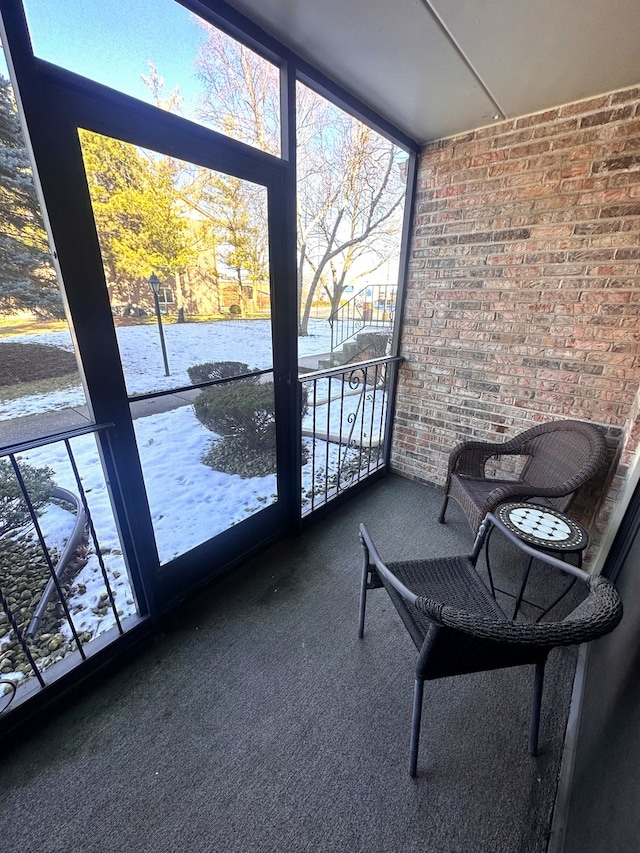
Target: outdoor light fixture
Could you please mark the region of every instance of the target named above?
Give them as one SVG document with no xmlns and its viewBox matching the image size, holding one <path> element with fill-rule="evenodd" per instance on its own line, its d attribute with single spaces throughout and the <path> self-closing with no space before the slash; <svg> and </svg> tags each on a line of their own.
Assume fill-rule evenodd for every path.
<svg viewBox="0 0 640 853">
<path fill-rule="evenodd" d="M 154 272 L 149 278 L 148 282 L 153 292 L 157 296 L 158 296 L 161 283 Z"/>
<path fill-rule="evenodd" d="M 167 355 L 164 337 L 162 322 L 159 299 L 159 294 L 161 283 L 154 272 L 148 279 L 148 283 L 153 293 L 158 326 L 166 376 L 170 375 Z"/>
</svg>

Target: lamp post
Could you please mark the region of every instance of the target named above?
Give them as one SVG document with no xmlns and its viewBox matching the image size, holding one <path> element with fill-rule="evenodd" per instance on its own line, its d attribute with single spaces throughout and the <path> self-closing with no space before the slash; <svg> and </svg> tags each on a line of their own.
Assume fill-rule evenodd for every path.
<svg viewBox="0 0 640 853">
<path fill-rule="evenodd" d="M 148 283 L 153 293 L 161 345 L 161 346 L 165 369 L 165 375 L 169 376 L 170 374 L 165 343 L 162 322 L 159 299 L 159 292 L 161 283 L 154 272 L 149 278 Z"/>
</svg>

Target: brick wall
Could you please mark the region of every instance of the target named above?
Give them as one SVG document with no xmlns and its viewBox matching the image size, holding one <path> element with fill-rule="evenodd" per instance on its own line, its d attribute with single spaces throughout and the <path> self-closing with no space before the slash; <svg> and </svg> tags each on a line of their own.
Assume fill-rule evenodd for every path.
<svg viewBox="0 0 640 853">
<path fill-rule="evenodd" d="M 620 459 L 597 526 L 603 528 L 638 442 L 640 291 L 640 87 L 554 109 L 434 143 L 423 150 L 420 162 L 401 353 L 405 358 L 397 400 L 392 467 L 401 474 L 442 485 L 449 451 L 459 440 L 471 436 L 493 440 L 511 436 L 537 422 L 566 417 L 606 424 L 613 452 L 620 441 Z"/>
</svg>

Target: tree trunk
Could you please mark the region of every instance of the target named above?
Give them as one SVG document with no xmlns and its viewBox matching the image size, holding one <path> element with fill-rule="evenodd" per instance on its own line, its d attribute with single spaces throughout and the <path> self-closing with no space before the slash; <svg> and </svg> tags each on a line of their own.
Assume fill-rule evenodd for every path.
<svg viewBox="0 0 640 853">
<path fill-rule="evenodd" d="M 184 301 L 183 297 L 181 277 L 179 272 L 175 272 L 174 276 L 176 296 L 177 312 L 177 323 L 185 323 L 184 308 Z"/>
</svg>

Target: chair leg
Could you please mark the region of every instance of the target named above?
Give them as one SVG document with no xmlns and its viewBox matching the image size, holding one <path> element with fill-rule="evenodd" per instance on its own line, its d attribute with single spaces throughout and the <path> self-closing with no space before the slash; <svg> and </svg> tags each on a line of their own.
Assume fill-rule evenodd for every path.
<svg viewBox="0 0 640 853">
<path fill-rule="evenodd" d="M 359 618 L 358 637 L 362 640 L 364 630 L 366 603 L 367 585 L 369 566 L 369 556 L 366 548 L 364 549 L 363 564 L 361 582 L 359 608 Z"/>
<path fill-rule="evenodd" d="M 416 776 L 419 742 L 422 707 L 423 696 L 424 680 L 416 677 L 414 684 L 414 692 L 413 707 L 411 729 L 410 752 L 409 773 L 412 778 Z"/>
<path fill-rule="evenodd" d="M 535 668 L 532 709 L 531 713 L 529 739 L 529 752 L 531 756 L 536 756 L 537 752 L 542 697 L 545 667 L 545 661 L 536 663 Z"/>
<path fill-rule="evenodd" d="M 445 494 L 439 518 L 439 523 L 444 523 L 445 519 L 445 514 L 447 509 L 449 498 L 448 494 L 446 492 Z"/>
<path fill-rule="evenodd" d="M 530 557 L 523 575 L 519 592 L 516 598 L 516 601 L 512 616 L 512 622 L 516 619 L 521 605 L 528 580 L 533 563 L 533 557 Z"/>
</svg>

